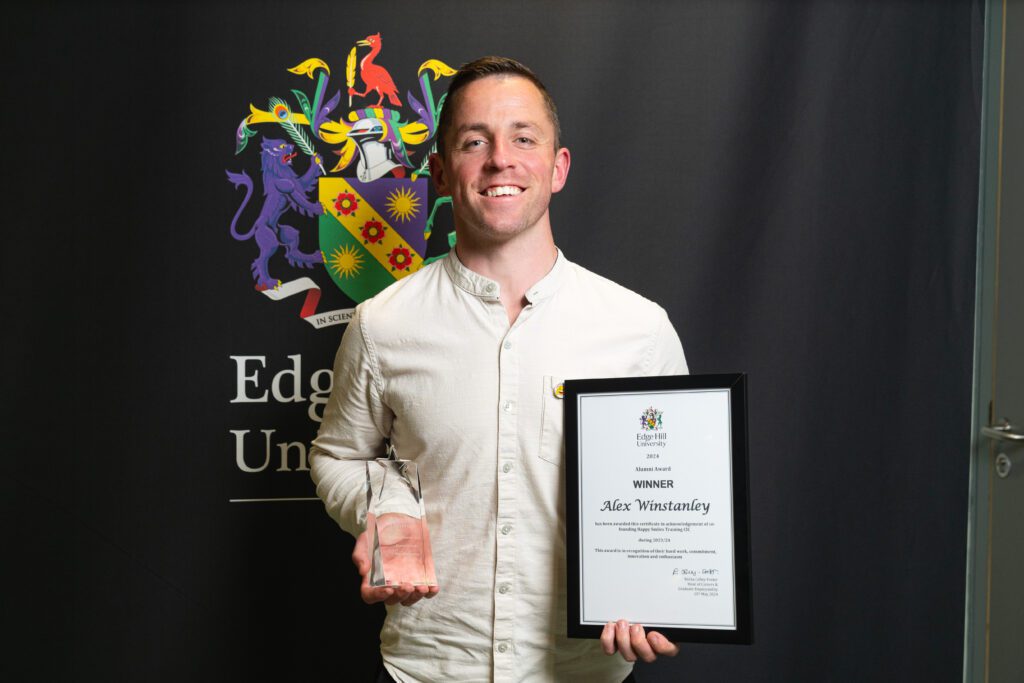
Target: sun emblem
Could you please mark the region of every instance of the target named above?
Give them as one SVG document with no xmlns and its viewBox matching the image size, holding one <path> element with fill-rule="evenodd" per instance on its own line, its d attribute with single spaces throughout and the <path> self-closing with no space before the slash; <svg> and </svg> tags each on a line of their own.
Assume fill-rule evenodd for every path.
<svg viewBox="0 0 1024 683">
<path fill-rule="evenodd" d="M 420 201 L 417 195 L 407 188 L 401 187 L 388 194 L 386 202 L 386 207 L 392 219 L 400 220 L 406 222 L 418 214 L 420 209 Z"/>
<path fill-rule="evenodd" d="M 383 239 L 386 229 L 380 221 L 370 220 L 365 223 L 361 229 L 361 233 L 364 243 L 374 244 Z"/>
<path fill-rule="evenodd" d="M 653 407 L 648 407 L 642 414 L 640 418 L 641 428 L 645 431 L 653 431 L 662 427 L 662 419 L 663 411 L 657 409 Z"/>
<path fill-rule="evenodd" d="M 391 252 L 388 258 L 393 270 L 407 270 L 410 266 L 412 262 L 412 258 L 409 249 L 402 247 L 396 247 Z"/>
<path fill-rule="evenodd" d="M 353 277 L 362 269 L 363 263 L 363 258 L 356 247 L 349 245 L 348 246 L 337 248 L 332 252 L 329 261 L 329 266 L 338 276 L 347 278 Z"/>
<path fill-rule="evenodd" d="M 340 193 L 337 197 L 334 203 L 337 211 L 344 215 L 349 215 L 355 212 L 358 208 L 358 201 L 353 193 Z"/>
</svg>

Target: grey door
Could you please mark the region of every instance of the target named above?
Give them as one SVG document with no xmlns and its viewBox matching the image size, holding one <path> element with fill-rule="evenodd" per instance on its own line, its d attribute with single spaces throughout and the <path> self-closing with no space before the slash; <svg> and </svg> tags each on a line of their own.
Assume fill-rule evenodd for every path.
<svg viewBox="0 0 1024 683">
<path fill-rule="evenodd" d="M 989 2 L 986 32 L 986 62 L 983 109 L 985 138 L 983 145 L 979 253 L 977 347 L 975 370 L 975 451 L 973 457 L 965 680 L 996 683 L 1024 683 L 1024 2 Z"/>
</svg>

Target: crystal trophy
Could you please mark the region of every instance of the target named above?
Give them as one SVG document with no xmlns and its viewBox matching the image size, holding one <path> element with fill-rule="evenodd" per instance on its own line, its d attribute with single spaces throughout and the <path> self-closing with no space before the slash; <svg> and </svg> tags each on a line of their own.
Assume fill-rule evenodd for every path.
<svg viewBox="0 0 1024 683">
<path fill-rule="evenodd" d="M 371 586 L 437 585 L 417 466 L 413 461 L 397 459 L 393 447 L 388 446 L 389 457 L 366 461 L 367 495 L 367 539 L 371 564 L 369 582 Z"/>
</svg>

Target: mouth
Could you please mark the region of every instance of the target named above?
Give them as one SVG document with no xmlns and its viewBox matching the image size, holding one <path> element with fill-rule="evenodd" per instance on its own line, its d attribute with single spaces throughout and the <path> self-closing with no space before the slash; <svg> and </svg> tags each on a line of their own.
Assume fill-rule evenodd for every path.
<svg viewBox="0 0 1024 683">
<path fill-rule="evenodd" d="M 498 185 L 496 186 L 491 186 L 483 190 L 480 194 L 487 197 L 495 197 L 516 196 L 520 194 L 524 191 L 521 187 L 513 185 Z"/>
<path fill-rule="evenodd" d="M 290 164 L 292 161 L 298 154 L 297 152 L 293 152 L 285 155 L 282 158 L 282 162 L 285 164 Z"/>
</svg>

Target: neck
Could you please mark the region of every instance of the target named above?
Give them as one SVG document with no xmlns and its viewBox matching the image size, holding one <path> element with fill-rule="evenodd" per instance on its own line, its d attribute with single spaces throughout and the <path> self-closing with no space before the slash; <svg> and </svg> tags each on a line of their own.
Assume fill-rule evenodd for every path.
<svg viewBox="0 0 1024 683">
<path fill-rule="evenodd" d="M 376 55 L 380 52 L 381 46 L 379 43 L 378 45 L 372 46 L 370 52 L 366 55 L 365 55 L 361 61 L 361 66 L 372 62 Z"/>
<path fill-rule="evenodd" d="M 460 261 L 471 270 L 498 283 L 501 291 L 501 300 L 512 325 L 527 303 L 525 296 L 527 291 L 551 270 L 557 257 L 557 251 L 551 233 L 547 231 L 537 239 L 530 240 L 528 244 L 523 240 L 514 240 L 499 244 L 490 244 L 482 248 L 459 235 L 455 248 Z"/>
</svg>

